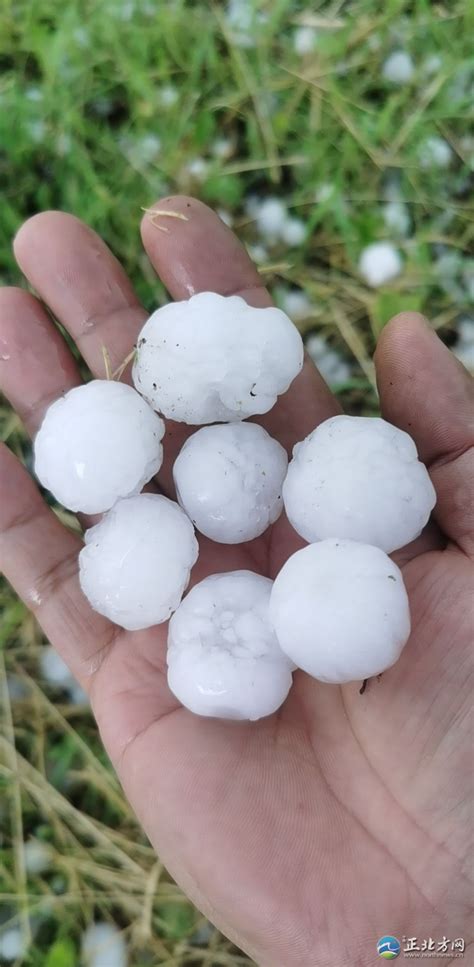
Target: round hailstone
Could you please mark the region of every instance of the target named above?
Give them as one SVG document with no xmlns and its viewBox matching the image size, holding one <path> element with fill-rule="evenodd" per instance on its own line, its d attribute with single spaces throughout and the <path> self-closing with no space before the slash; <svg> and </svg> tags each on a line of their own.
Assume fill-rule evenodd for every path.
<svg viewBox="0 0 474 967">
<path fill-rule="evenodd" d="M 258 537 L 280 516 L 283 505 L 281 495 L 282 485 L 287 471 L 288 461 L 285 449 L 261 427 L 250 423 L 235 423 L 204 427 L 187 439 L 174 464 L 173 475 L 179 502 L 200 532 L 215 541 L 228 544 L 237 544 Z"/>
<path fill-rule="evenodd" d="M 380 418 L 337 416 L 323 422 L 301 443 L 296 444 L 283 487 L 283 497 L 287 516 L 297 532 L 308 542 L 338 537 L 374 545 L 389 553 L 409 543 L 419 535 L 426 524 L 436 501 L 436 494 L 425 466 L 418 459 L 415 443 L 408 434 Z"/>
<path fill-rule="evenodd" d="M 375 288 L 387 283 L 399 275 L 402 269 L 402 260 L 399 252 L 392 243 L 383 241 L 370 244 L 362 251 L 359 261 L 359 270 L 368 285 Z"/>
<path fill-rule="evenodd" d="M 71 390 L 49 407 L 36 437 L 34 446 L 35 472 L 42 485 L 53 493 L 58 501 L 73 511 L 93 514 L 107 511 L 119 498 L 138 493 L 161 467 L 163 453 L 161 443 L 164 432 L 164 423 L 131 386 L 111 380 L 95 380 Z"/>
<path fill-rule="evenodd" d="M 183 705 L 196 714 L 223 718 L 255 720 L 275 712 L 286 698 L 292 683 L 292 664 L 282 653 L 268 619 L 268 608 L 272 583 L 268 578 L 243 570 L 209 576 L 190 591 L 170 621 L 168 643 L 168 682 L 170 689 Z"/>
<path fill-rule="evenodd" d="M 410 633 L 410 617 L 408 599 L 400 570 L 382 550 L 365 544 L 335 539 L 331 539 L 305 547 L 290 557 L 275 580 L 271 594 L 269 612 L 281 648 L 297 666 L 321 681 L 338 684 L 369 678 L 382 672 L 397 661 Z"/>
<path fill-rule="evenodd" d="M 187 301 L 168 304 L 155 312 L 146 323 L 139 336 L 133 377 L 136 388 L 154 407 L 168 418 L 193 425 L 240 420 L 252 415 L 268 412 L 276 402 L 277 396 L 285 392 L 303 366 L 303 346 L 300 334 L 288 317 L 278 308 L 253 308 L 238 296 L 225 297 L 209 291 L 195 295 Z"/>
<path fill-rule="evenodd" d="M 160 495 L 143 494 L 117 502 L 101 521 L 85 533 L 85 545 L 79 556 L 81 588 L 94 609 L 122 627 L 131 630 L 143 629 L 165 621 L 176 608 L 189 581 L 190 571 L 198 556 L 198 547 L 191 522 L 176 503 Z"/>
<path fill-rule="evenodd" d="M 87 928 L 82 937 L 82 959 L 86 967 L 127 967 L 128 957 L 125 941 L 121 933 L 114 924 L 105 922 L 97 922 L 92 924 Z"/>
<path fill-rule="evenodd" d="M 411 56 L 405 50 L 398 50 L 392 52 L 383 64 L 382 71 L 383 78 L 393 84 L 400 85 L 409 84 L 414 75 L 415 69 Z"/>
<path fill-rule="evenodd" d="M 52 861 L 52 850 L 49 844 L 34 838 L 30 838 L 24 845 L 24 856 L 25 868 L 27 872 L 32 875 L 40 875 L 50 868 Z"/>
</svg>

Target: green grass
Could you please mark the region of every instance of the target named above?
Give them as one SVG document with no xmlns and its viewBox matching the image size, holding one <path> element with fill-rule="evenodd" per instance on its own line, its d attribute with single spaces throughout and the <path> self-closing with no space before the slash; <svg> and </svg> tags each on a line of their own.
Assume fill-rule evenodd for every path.
<svg viewBox="0 0 474 967">
<path fill-rule="evenodd" d="M 249 194 L 281 196 L 307 226 L 307 240 L 296 249 L 273 248 L 261 268 L 270 287 L 298 285 L 310 295 L 313 309 L 301 328 L 322 333 L 354 366 L 354 375 L 339 394 L 353 412 L 377 412 L 371 358 L 377 334 L 392 313 L 409 306 L 424 311 L 450 343 L 458 317 L 469 308 L 461 277 L 473 233 L 473 212 L 468 203 L 474 158 L 466 140 L 471 102 L 469 64 L 474 17 L 467 2 L 431 3 L 426 0 L 363 0 L 310 3 L 311 15 L 297 0 L 273 0 L 255 6 L 268 17 L 254 26 L 258 44 L 249 49 L 235 46 L 221 5 L 179 0 L 167 3 L 3 0 L 0 9 L 0 182 L 2 189 L 0 229 L 0 279 L 3 284 L 22 284 L 11 254 L 11 239 L 25 217 L 51 206 L 75 212 L 103 235 L 127 269 L 148 308 L 167 298 L 140 249 L 138 225 L 141 212 L 163 193 L 188 191 L 231 213 L 236 231 L 248 245 L 259 241 L 243 202 Z M 22 963 L 30 967 L 72 967 L 77 964 L 81 931 L 94 917 L 113 920 L 125 931 L 134 967 L 149 965 L 249 964 L 217 931 L 196 933 L 204 922 L 168 878 L 138 829 L 105 758 L 88 712 L 74 707 L 39 680 L 37 658 L 44 640 L 27 612 L 4 583 L 0 591 L 0 682 L 2 701 L 0 840 L 0 922 L 32 923 L 34 939 Z M 404 272 L 391 286 L 371 291 L 361 282 L 356 267 L 361 248 L 373 239 L 389 237 L 382 218 L 387 178 L 396 175 L 413 227 L 401 244 Z M 53 850 L 52 870 L 40 878 L 23 875 L 20 844 L 31 834 L 49 841 Z M 381 79 L 381 66 L 389 52 L 399 46 L 409 51 L 417 68 L 414 82 L 394 89 Z M 420 145 L 433 133 L 448 139 L 454 158 L 448 170 L 423 170 L 419 163 Z M 18 422 L 6 405 L 0 406 L 0 435 L 27 461 L 30 447 Z M 303 60 L 293 50 L 292 35 L 296 23 L 314 18 L 319 36 L 314 53 Z M 460 255 L 458 276 L 447 293 L 434 262 L 441 246 Z M 17 674 L 27 688 L 23 700 L 9 702 L 4 673 Z M 233 149 L 224 161 L 213 158 L 211 147 L 218 136 L 229 138 Z M 188 172 L 189 163 L 202 156 L 209 162 L 206 176 L 199 181 Z M 160 138 L 160 150 L 144 158 L 142 139 L 151 134 Z M 441 68 L 427 78 L 423 64 L 434 53 L 441 57 Z M 161 91 L 172 84 L 179 97 L 173 105 L 162 106 Z M 333 187 L 320 204 L 314 199 L 328 183 Z"/>
</svg>

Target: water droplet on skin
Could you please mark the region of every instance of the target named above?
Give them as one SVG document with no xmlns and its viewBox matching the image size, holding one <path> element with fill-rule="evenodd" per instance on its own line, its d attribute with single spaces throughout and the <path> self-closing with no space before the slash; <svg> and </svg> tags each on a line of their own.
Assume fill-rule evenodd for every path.
<svg viewBox="0 0 474 967">
<path fill-rule="evenodd" d="M 8 350 L 8 344 L 4 340 L 0 340 L 0 361 L 6 361 L 10 360 L 11 356 Z"/>
<path fill-rule="evenodd" d="M 0 360 L 5 361 L 11 360 L 10 359 L 10 354 L 6 353 L 0 353 Z"/>
<path fill-rule="evenodd" d="M 36 588 L 32 588 L 27 596 L 31 604 L 38 606 L 42 605 L 42 599 L 39 593 Z"/>
</svg>

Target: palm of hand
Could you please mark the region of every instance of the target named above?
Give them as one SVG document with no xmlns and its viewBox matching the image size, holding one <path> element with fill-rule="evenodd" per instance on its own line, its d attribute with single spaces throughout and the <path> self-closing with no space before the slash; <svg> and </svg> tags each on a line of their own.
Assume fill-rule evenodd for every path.
<svg viewBox="0 0 474 967">
<path fill-rule="evenodd" d="M 163 861 L 203 911 L 262 964 L 278 967 L 365 964 L 373 958 L 376 939 L 384 933 L 424 936 L 465 936 L 469 897 L 465 859 L 467 807 L 471 784 L 471 746 L 467 723 L 471 637 L 469 610 L 473 540 L 468 532 L 469 388 L 461 369 L 419 319 L 407 315 L 390 324 L 379 349 L 378 376 L 385 416 L 413 433 L 423 458 L 430 462 L 438 497 L 438 521 L 450 543 L 435 529 L 400 554 L 412 609 L 412 637 L 399 663 L 360 695 L 358 685 L 327 687 L 298 672 L 288 701 L 277 715 L 251 725 L 198 719 L 178 706 L 167 688 L 163 628 L 126 635 L 89 611 L 76 586 L 77 539 L 62 531 L 11 454 L 2 451 L 1 558 L 6 574 L 35 609 L 46 632 L 90 690 L 102 735 L 132 804 Z M 17 242 L 20 263 L 45 300 L 74 335 L 91 367 L 100 368 L 99 344 L 114 352 L 117 365 L 129 350 L 143 316 L 119 267 L 96 237 L 69 216 L 45 214 L 26 225 Z M 176 298 L 202 288 L 241 292 L 258 305 L 269 299 L 232 235 L 200 204 L 174 199 L 166 203 L 191 215 L 188 223 L 174 225 L 165 241 L 149 222 L 143 226 L 144 241 L 152 261 Z M 7 372 L 2 387 L 34 430 L 45 404 L 75 381 L 74 363 L 38 303 L 20 290 L 3 290 L 0 334 L 10 348 L 24 351 L 22 338 L 35 348 L 35 358 L 56 348 L 60 373 L 32 370 L 28 400 L 19 399 L 19 363 Z M 309 364 L 291 390 L 264 422 L 268 429 L 289 445 L 338 408 Z M 301 544 L 285 522 L 278 522 L 272 534 L 239 549 L 202 542 L 197 576 L 245 566 L 274 576 L 287 556 Z M 197 259 L 194 243 L 201 230 L 212 228 L 209 250 Z M 20 309 L 30 324 L 26 338 L 14 327 Z M 182 428 L 174 427 L 168 441 L 168 453 L 178 446 Z M 47 541 L 46 562 L 34 556 L 40 541 Z M 44 280 L 39 284 L 38 254 L 41 250 Z M 434 413 L 433 386 L 443 411 Z M 161 486 L 169 486 L 169 466 Z"/>
</svg>

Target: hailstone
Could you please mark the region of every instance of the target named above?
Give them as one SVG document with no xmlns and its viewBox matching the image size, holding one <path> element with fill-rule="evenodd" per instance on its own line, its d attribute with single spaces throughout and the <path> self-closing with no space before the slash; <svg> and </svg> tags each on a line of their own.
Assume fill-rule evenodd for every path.
<svg viewBox="0 0 474 967">
<path fill-rule="evenodd" d="M 281 495 L 282 486 L 287 470 L 288 460 L 284 448 L 261 427 L 255 424 L 241 422 L 203 427 L 188 438 L 174 464 L 173 475 L 179 502 L 200 532 L 220 543 L 236 544 L 255 538 L 264 532 L 280 515 L 283 505 Z"/>
<path fill-rule="evenodd" d="M 286 513 L 295 530 L 306 540 L 311 542 L 331 537 L 343 538 L 372 544 L 389 553 L 409 543 L 419 535 L 426 524 L 436 501 L 436 494 L 425 466 L 419 461 L 415 443 L 408 434 L 380 418 L 337 416 L 324 421 L 301 443 L 296 444 L 283 487 L 283 496 Z"/>
<path fill-rule="evenodd" d="M 369 244 L 361 253 L 359 260 L 359 270 L 368 285 L 374 288 L 381 286 L 389 282 L 398 276 L 402 270 L 403 266 L 402 260 L 398 250 L 391 242 L 385 241 L 380 241 Z"/>
<path fill-rule="evenodd" d="M 175 421 L 198 425 L 215 422 L 242 420 L 253 414 L 265 413 L 273 407 L 278 395 L 285 392 L 303 366 L 303 346 L 300 334 L 288 317 L 278 308 L 253 308 L 238 296 L 225 297 L 209 291 L 195 295 L 186 301 L 169 304 L 156 311 L 147 321 L 139 337 L 133 375 L 135 386 L 154 408 Z"/>
<path fill-rule="evenodd" d="M 292 683 L 292 663 L 281 651 L 268 618 L 268 607 L 272 583 L 268 578 L 243 570 L 209 576 L 193 588 L 184 599 L 170 621 L 168 643 L 168 683 L 171 690 L 183 705 L 196 714 L 223 718 L 256 720 L 277 710 L 286 698 Z"/>
<path fill-rule="evenodd" d="M 397 661 L 410 633 L 410 617 L 408 599 L 400 570 L 382 550 L 369 545 L 345 540 L 331 539 L 307 546 L 290 557 L 276 578 L 271 594 L 269 612 L 281 648 L 300 668 L 321 681 L 338 684 L 369 678 L 382 672 Z"/>
<path fill-rule="evenodd" d="M 131 630 L 143 629 L 165 621 L 176 608 L 189 581 L 190 571 L 198 556 L 198 546 L 191 523 L 178 504 L 160 495 L 144 494 L 118 501 L 99 523 L 85 532 L 85 545 L 79 554 L 80 582 L 82 590 L 94 609 L 122 627 Z"/>
<path fill-rule="evenodd" d="M 111 380 L 95 380 L 71 390 L 52 404 L 47 411 L 34 443 L 35 472 L 42 485 L 52 492 L 58 501 L 73 511 L 93 514 L 107 511 L 118 498 L 138 493 L 160 468 L 163 456 L 161 442 L 164 432 L 164 422 L 131 386 Z"/>
</svg>

